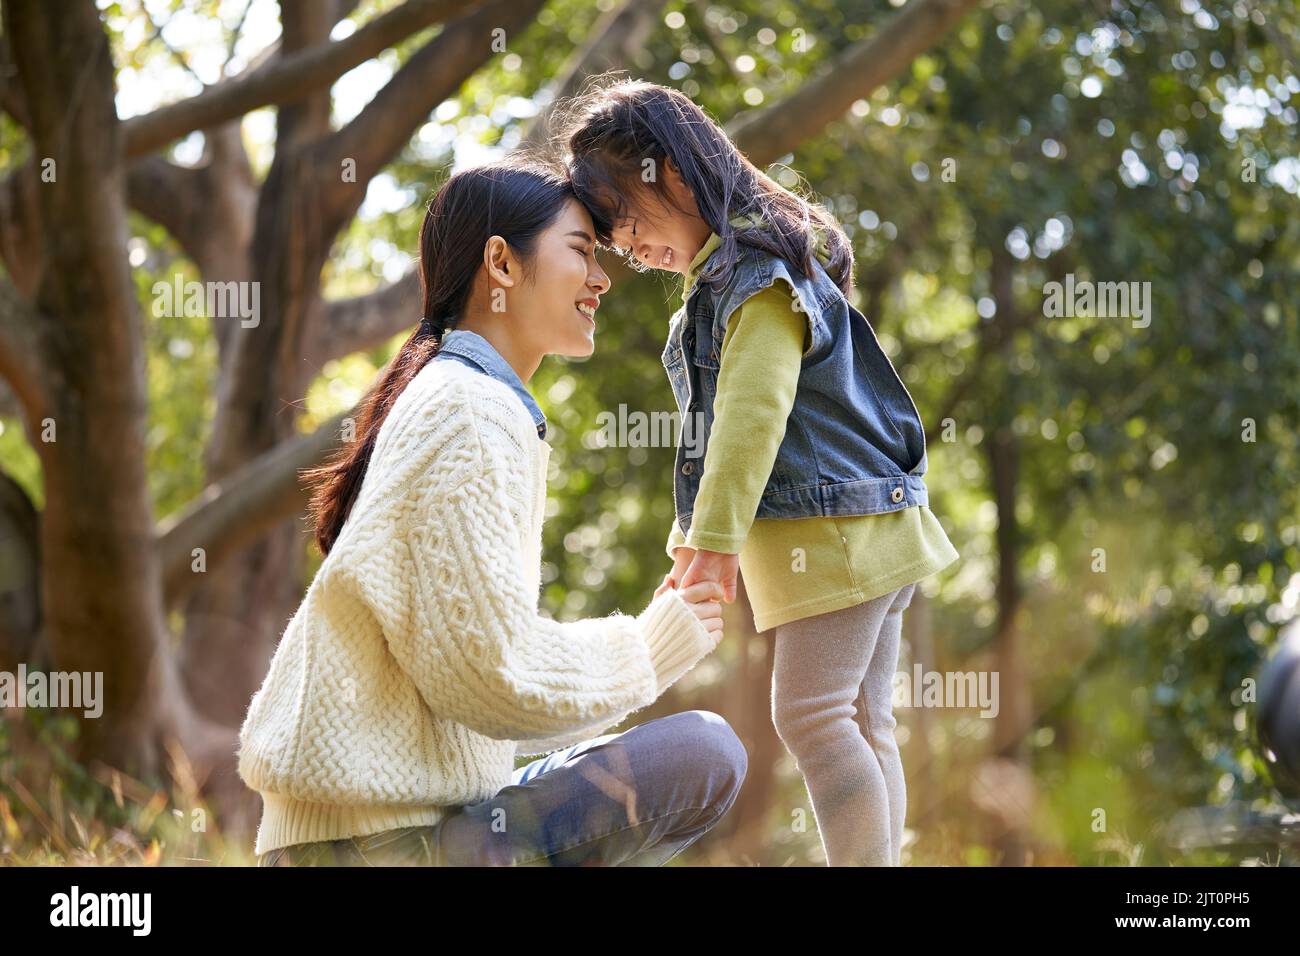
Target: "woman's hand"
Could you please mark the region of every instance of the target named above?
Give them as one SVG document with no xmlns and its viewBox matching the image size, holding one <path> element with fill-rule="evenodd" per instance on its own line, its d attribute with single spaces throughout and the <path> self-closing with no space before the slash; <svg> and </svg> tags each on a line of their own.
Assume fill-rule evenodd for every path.
<svg viewBox="0 0 1300 956">
<path fill-rule="evenodd" d="M 723 633 L 723 624 L 720 600 L 723 596 L 722 586 L 717 582 L 710 581 L 697 583 L 681 589 L 679 593 L 688 606 L 705 627 L 712 638 L 715 649 L 722 637 Z"/>
<path fill-rule="evenodd" d="M 695 554 L 695 549 L 683 546 L 674 549 L 674 565 L 671 571 L 665 576 L 664 580 L 654 593 L 655 598 L 668 589 L 679 587 L 683 577 Z"/>
</svg>

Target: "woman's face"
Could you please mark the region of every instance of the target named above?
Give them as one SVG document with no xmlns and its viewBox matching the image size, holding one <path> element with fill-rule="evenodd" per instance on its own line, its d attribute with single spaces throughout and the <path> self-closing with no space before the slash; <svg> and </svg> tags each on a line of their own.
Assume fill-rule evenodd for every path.
<svg viewBox="0 0 1300 956">
<path fill-rule="evenodd" d="M 580 203 L 570 198 L 556 220 L 539 237 L 532 266 L 531 282 L 524 284 L 533 318 L 527 325 L 527 332 L 539 354 L 558 354 L 573 357 L 586 357 L 594 352 L 595 314 L 600 298 L 611 287 L 610 279 L 597 262 L 595 232 L 590 214 Z"/>
</svg>

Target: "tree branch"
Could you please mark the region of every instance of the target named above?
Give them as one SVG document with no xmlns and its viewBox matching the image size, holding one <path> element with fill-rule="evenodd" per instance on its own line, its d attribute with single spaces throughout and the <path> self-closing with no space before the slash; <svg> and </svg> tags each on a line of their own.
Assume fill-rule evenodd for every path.
<svg viewBox="0 0 1300 956">
<path fill-rule="evenodd" d="M 798 91 L 766 107 L 745 113 L 727 128 L 734 143 L 760 168 L 791 152 L 844 113 L 857 101 L 896 76 L 951 28 L 979 0 L 912 0 L 878 32 L 841 52 L 817 78 L 801 85 Z"/>
<path fill-rule="evenodd" d="M 40 277 L 42 243 L 40 206 L 37 195 L 40 184 L 34 156 L 27 163 L 16 169 L 0 183 L 0 257 L 7 266 L 12 280 L 23 297 L 32 298 Z"/>
<path fill-rule="evenodd" d="M 231 31 L 226 53 L 221 70 L 221 76 L 226 78 L 229 66 L 234 58 L 236 48 L 241 37 L 247 15 L 253 4 L 253 0 L 245 0 L 244 6 L 237 21 Z"/>
<path fill-rule="evenodd" d="M 39 361 L 39 347 L 37 329 L 39 317 L 9 281 L 0 279 L 0 377 L 7 381 L 29 424 L 40 421 L 44 414 L 46 399 L 43 389 L 44 374 Z"/>
<path fill-rule="evenodd" d="M 127 166 L 128 198 L 131 206 L 165 227 L 194 262 L 206 281 L 239 282 L 251 279 L 251 265 L 248 250 L 259 192 L 242 141 L 239 122 L 234 121 L 205 131 L 203 162 L 196 167 L 182 167 L 157 156 L 144 156 Z M 229 350 L 233 325 L 214 316 L 213 328 L 223 363 Z"/>
<path fill-rule="evenodd" d="M 149 11 L 147 5 L 143 0 L 138 3 L 138 10 L 148 24 L 152 31 L 151 40 L 156 41 L 163 47 L 175 62 L 203 87 L 208 86 L 194 69 L 186 57 L 178 50 L 171 45 L 163 35 L 163 27 L 156 23 Z"/>
<path fill-rule="evenodd" d="M 327 303 L 322 334 L 314 339 L 314 352 L 310 357 L 310 365 L 315 369 L 327 362 L 382 343 L 395 334 L 419 322 L 420 285 L 417 273 L 413 268 L 397 281 L 366 295 Z"/>
<path fill-rule="evenodd" d="M 343 40 L 277 58 L 262 67 L 226 83 L 219 84 L 198 95 L 123 122 L 127 157 L 145 155 L 196 129 L 204 129 L 241 116 L 262 106 L 292 102 L 330 84 L 344 73 L 423 28 L 443 21 L 471 5 L 472 0 L 407 0 L 403 5 L 387 12 Z"/>
<path fill-rule="evenodd" d="M 522 142 L 527 147 L 543 147 L 555 131 L 548 130 L 554 107 L 577 92 L 583 81 L 591 75 L 617 69 L 632 60 L 634 52 L 642 47 L 657 21 L 665 0 L 625 0 L 622 6 L 607 13 L 596 23 L 591 40 L 571 56 L 553 82 L 546 87 L 548 105 L 527 123 Z"/>
<path fill-rule="evenodd" d="M 1012 282 L 1015 270 L 1014 261 L 1004 247 L 995 245 L 991 247 L 990 289 L 997 304 L 996 318 L 985 322 L 981 328 L 976 353 L 969 368 L 958 382 L 950 388 L 942 403 L 941 410 L 926 434 L 927 444 L 937 441 L 945 419 L 952 416 L 969 390 L 979 379 L 992 357 L 1010 344 L 1016 332 L 1030 326 L 1035 316 L 1033 312 L 1018 308 L 1015 302 Z"/>
<path fill-rule="evenodd" d="M 158 155 L 143 157 L 130 164 L 127 170 L 128 201 L 131 207 L 163 226 L 174 237 L 189 256 L 199 263 L 195 248 L 192 224 L 197 220 L 199 208 L 202 204 L 202 172 L 197 168 L 180 166 Z"/>
<path fill-rule="evenodd" d="M 20 126 L 29 129 L 30 121 L 27 111 L 26 101 L 21 84 L 21 78 L 12 57 L 7 36 L 0 33 L 0 109 L 9 113 Z"/>
<path fill-rule="evenodd" d="M 455 92 L 474 71 L 497 54 L 493 49 L 498 28 L 507 39 L 532 21 L 546 0 L 496 0 L 447 24 L 440 33 L 414 54 L 353 120 L 322 143 L 318 153 L 319 181 L 329 185 L 322 200 L 328 211 L 323 220 L 340 228 L 363 201 L 368 182 L 402 150 L 415 130 L 437 105 Z M 343 160 L 355 161 L 355 181 L 344 182 L 340 172 Z"/>
<path fill-rule="evenodd" d="M 182 510 L 159 524 L 157 535 L 166 604 L 172 607 L 200 582 L 199 575 L 192 570 L 193 549 L 204 549 L 205 566 L 218 567 L 223 559 L 254 542 L 277 523 L 302 511 L 309 497 L 299 480 L 299 471 L 321 464 L 338 443 L 343 420 L 357 412 L 350 410 L 329 420 L 313 433 L 296 437 L 276 446 L 236 472 L 208 486 L 202 494 Z"/>
</svg>

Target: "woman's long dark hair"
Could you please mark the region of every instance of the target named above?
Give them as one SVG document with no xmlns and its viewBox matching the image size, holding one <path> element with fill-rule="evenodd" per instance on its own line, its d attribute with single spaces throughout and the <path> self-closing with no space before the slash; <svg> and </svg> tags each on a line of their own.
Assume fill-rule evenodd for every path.
<svg viewBox="0 0 1300 956">
<path fill-rule="evenodd" d="M 527 278 L 539 235 L 558 218 L 567 200 L 576 198 L 571 183 L 560 168 L 525 156 L 456 172 L 446 181 L 429 204 L 421 229 L 419 268 L 422 292 L 422 322 L 390 361 L 360 406 L 358 439 L 342 448 L 333 461 L 302 473 L 302 479 L 312 487 L 309 513 L 315 524 L 315 537 L 322 554 L 329 554 L 359 493 L 380 428 L 403 388 L 438 354 L 443 338 L 461 316 L 483 258 L 483 250 L 491 235 L 500 235 L 520 258 Z"/>
<path fill-rule="evenodd" d="M 849 240 L 833 216 L 821 205 L 782 187 L 750 162 L 713 120 L 685 94 L 656 84 L 607 74 L 593 79 L 575 98 L 557 106 L 555 146 L 566 151 L 573 188 L 594 219 L 598 232 L 608 233 L 633 210 L 628 201 L 648 185 L 663 204 L 673 206 L 662 172 L 669 156 L 694 196 L 702 218 L 722 240 L 721 252 L 699 279 L 718 289 L 729 279 L 739 245 L 755 246 L 787 261 L 806 276 L 813 275 L 813 260 L 823 231 L 829 257 L 824 269 L 846 296 L 853 290 L 853 252 Z M 762 219 L 760 226 L 739 228 L 731 225 L 731 218 L 747 215 Z M 657 173 L 649 184 L 642 179 L 648 159 Z"/>
</svg>

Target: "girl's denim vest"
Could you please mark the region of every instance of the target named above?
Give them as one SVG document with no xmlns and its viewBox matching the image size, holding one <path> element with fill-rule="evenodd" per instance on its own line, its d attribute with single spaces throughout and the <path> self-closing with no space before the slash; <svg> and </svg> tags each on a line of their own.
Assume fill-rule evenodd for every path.
<svg viewBox="0 0 1300 956">
<path fill-rule="evenodd" d="M 749 297 L 780 279 L 789 284 L 795 295 L 794 307 L 806 314 L 812 341 L 803 356 L 794 404 L 770 475 L 759 501 L 756 518 L 788 518 L 879 514 L 929 502 L 924 478 L 927 467 L 925 435 L 916 406 L 863 314 L 852 306 L 816 258 L 814 276 L 806 278 L 780 258 L 753 247 L 739 246 L 739 257 L 730 281 L 716 293 L 698 280 L 672 321 L 662 358 L 682 417 L 683 439 L 678 442 L 674 478 L 674 498 L 678 522 L 683 534 L 689 530 L 712 421 L 722 343 L 730 315 Z"/>
</svg>

